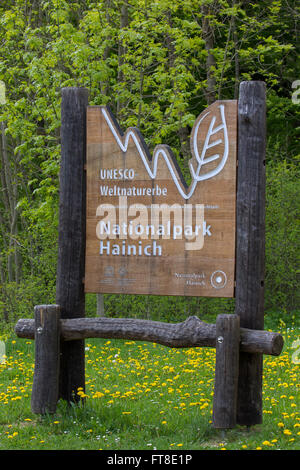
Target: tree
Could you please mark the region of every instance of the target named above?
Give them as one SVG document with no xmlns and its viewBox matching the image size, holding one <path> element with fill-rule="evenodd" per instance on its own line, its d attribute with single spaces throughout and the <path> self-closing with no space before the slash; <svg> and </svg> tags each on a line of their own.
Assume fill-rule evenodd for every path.
<svg viewBox="0 0 300 470">
<path fill-rule="evenodd" d="M 292 83 L 300 77 L 300 64 L 298 58 L 300 8 L 295 0 L 265 0 L 258 2 L 246 0 L 131 0 L 76 1 L 56 0 L 3 0 L 0 6 L 0 37 L 1 41 L 0 78 L 6 85 L 6 103 L 0 107 L 0 171 L 1 185 L 0 198 L 1 246 L 0 267 L 2 304 L 7 319 L 24 298 L 31 298 L 33 303 L 38 303 L 42 284 L 51 304 L 55 284 L 58 199 L 58 184 L 60 160 L 60 89 L 65 86 L 85 86 L 90 90 L 90 104 L 110 104 L 122 127 L 138 126 L 151 150 L 158 143 L 170 144 L 188 183 L 189 137 L 195 119 L 211 100 L 236 98 L 240 80 L 262 79 L 267 83 L 268 126 L 267 171 L 271 162 L 286 160 L 294 174 L 293 162 L 299 153 L 299 106 L 291 101 Z"/>
</svg>

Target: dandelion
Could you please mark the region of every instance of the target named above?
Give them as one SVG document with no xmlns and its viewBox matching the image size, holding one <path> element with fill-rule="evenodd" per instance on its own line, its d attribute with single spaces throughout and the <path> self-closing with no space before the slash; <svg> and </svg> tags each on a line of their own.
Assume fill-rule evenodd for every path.
<svg viewBox="0 0 300 470">
<path fill-rule="evenodd" d="M 100 398 L 104 396 L 105 395 L 101 392 L 97 391 L 92 395 L 92 398 Z"/>
<path fill-rule="evenodd" d="M 272 445 L 269 441 L 265 440 L 263 443 L 263 445 L 268 446 L 272 446 Z"/>
</svg>

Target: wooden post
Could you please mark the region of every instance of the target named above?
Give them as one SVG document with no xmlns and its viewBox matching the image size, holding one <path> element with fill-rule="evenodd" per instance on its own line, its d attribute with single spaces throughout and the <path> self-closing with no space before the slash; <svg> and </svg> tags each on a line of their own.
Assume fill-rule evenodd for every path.
<svg viewBox="0 0 300 470">
<path fill-rule="evenodd" d="M 238 379 L 239 367 L 239 350 L 240 330 L 239 325 L 240 323 L 238 315 L 218 315 L 216 322 L 216 355 L 215 378 L 215 383 L 213 405 L 213 426 L 216 428 L 233 428 L 236 424 L 237 400 Z"/>
<path fill-rule="evenodd" d="M 35 307 L 35 365 L 31 403 L 32 412 L 38 414 L 55 413 L 58 399 L 59 383 L 59 362 L 60 340 L 60 310 L 58 305 L 43 305 Z"/>
<path fill-rule="evenodd" d="M 85 298 L 83 281 L 85 269 L 85 241 L 86 185 L 84 168 L 86 155 L 86 108 L 88 104 L 88 91 L 83 88 L 62 88 L 61 118 L 61 151 L 59 225 L 59 238 L 56 295 L 56 302 L 61 306 L 61 318 L 72 318 L 85 317 Z M 61 344 L 60 392 L 59 396 L 69 402 L 79 401 L 77 394 L 78 387 L 85 388 L 84 355 L 84 341 L 80 340 Z"/>
<path fill-rule="evenodd" d="M 251 81 L 241 83 L 238 107 L 238 175 L 237 198 L 237 238 L 236 261 L 236 304 L 235 313 L 240 316 L 240 326 L 244 328 L 263 330 L 264 326 L 264 275 L 265 253 L 265 158 L 266 136 L 266 91 L 264 82 Z M 237 423 L 246 426 L 262 423 L 262 354 L 241 353 L 239 363 L 239 377 Z"/>
</svg>

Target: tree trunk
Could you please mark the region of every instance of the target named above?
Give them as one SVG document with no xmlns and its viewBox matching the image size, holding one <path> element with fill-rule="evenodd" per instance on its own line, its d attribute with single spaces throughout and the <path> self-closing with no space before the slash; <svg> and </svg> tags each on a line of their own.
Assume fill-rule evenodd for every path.
<svg viewBox="0 0 300 470">
<path fill-rule="evenodd" d="M 102 317 L 106 316 L 105 315 L 104 301 L 104 297 L 103 294 L 96 294 L 97 296 L 97 316 Z"/>
<path fill-rule="evenodd" d="M 124 63 L 124 57 L 126 53 L 126 48 L 122 43 L 122 39 L 119 40 L 118 51 L 118 84 L 120 84 L 123 80 L 124 79 L 123 75 L 122 66 Z M 120 29 L 126 28 L 128 25 L 128 5 L 126 1 L 124 1 L 121 7 Z M 117 114 L 119 117 L 119 114 L 121 110 L 124 105 L 118 97 L 117 104 Z"/>
<path fill-rule="evenodd" d="M 202 8 L 203 19 L 202 22 L 202 28 L 203 38 L 205 42 L 205 49 L 207 52 L 206 65 L 206 69 L 207 85 L 205 93 L 206 100 L 208 105 L 212 104 L 216 98 L 215 94 L 216 86 L 216 81 L 213 70 L 216 66 L 216 61 L 211 51 L 214 47 L 214 31 L 211 25 L 209 17 L 210 13 L 210 5 L 203 5 Z"/>
</svg>

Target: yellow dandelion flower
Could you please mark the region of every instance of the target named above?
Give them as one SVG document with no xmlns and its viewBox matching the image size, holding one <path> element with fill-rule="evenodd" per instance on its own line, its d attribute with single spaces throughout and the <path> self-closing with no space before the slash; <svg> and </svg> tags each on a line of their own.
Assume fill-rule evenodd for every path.
<svg viewBox="0 0 300 470">
<path fill-rule="evenodd" d="M 264 442 L 263 440 L 263 445 L 268 446 L 272 446 L 272 445 L 269 441 L 265 440 Z"/>
</svg>

